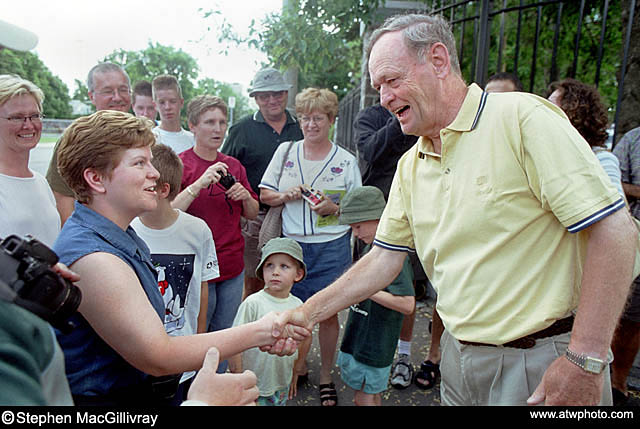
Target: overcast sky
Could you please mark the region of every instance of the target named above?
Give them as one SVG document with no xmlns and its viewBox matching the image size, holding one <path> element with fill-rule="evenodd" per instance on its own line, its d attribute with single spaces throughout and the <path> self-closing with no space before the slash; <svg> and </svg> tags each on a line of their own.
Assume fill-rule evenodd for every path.
<svg viewBox="0 0 640 429">
<path fill-rule="evenodd" d="M 71 93 L 75 90 L 74 78 L 85 82 L 88 70 L 105 56 L 117 49 L 132 50 L 144 50 L 151 41 L 181 49 L 195 58 L 200 67 L 199 78 L 209 77 L 226 83 L 240 83 L 246 90 L 261 61 L 267 60 L 263 54 L 248 49 L 232 48 L 228 56 L 219 53 L 221 47 L 217 41 L 216 28 L 224 16 L 239 33 L 246 33 L 252 19 L 259 23 L 267 13 L 281 11 L 282 0 L 185 0 L 179 1 L 157 0 L 153 1 L 127 0 L 14 0 L 5 2 L 0 10 L 0 18 L 35 32 L 39 37 L 39 42 L 34 51 L 51 71 L 66 83 Z M 217 9 L 224 13 L 205 19 L 200 8 L 206 10 Z"/>
</svg>

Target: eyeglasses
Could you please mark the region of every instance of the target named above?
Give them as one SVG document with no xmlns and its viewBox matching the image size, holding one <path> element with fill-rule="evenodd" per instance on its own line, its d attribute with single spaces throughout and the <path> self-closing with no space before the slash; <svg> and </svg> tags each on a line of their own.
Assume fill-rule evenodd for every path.
<svg viewBox="0 0 640 429">
<path fill-rule="evenodd" d="M 312 122 L 313 122 L 317 125 L 318 125 L 324 122 L 324 121 L 329 118 L 325 115 L 326 116 L 321 116 L 317 116 L 309 117 L 305 116 L 301 116 L 300 118 L 300 122 L 304 125 L 306 125 Z"/>
<path fill-rule="evenodd" d="M 28 116 L 20 116 L 6 117 L 8 118 L 3 117 L 1 118 L 7 120 L 13 124 L 20 125 L 25 124 L 29 120 L 33 124 L 40 124 L 45 115 L 41 114 L 35 114 Z"/>
<path fill-rule="evenodd" d="M 106 88 L 95 92 L 99 95 L 105 97 L 109 96 L 114 97 L 118 94 L 122 97 L 131 95 L 131 91 L 130 88 L 126 87 L 119 87 L 121 88 L 114 89 Z"/>
<path fill-rule="evenodd" d="M 284 95 L 285 95 L 286 91 L 278 91 L 276 92 L 265 92 L 256 94 L 255 98 L 259 100 L 260 101 L 267 101 L 272 97 L 277 100 L 281 99 Z"/>
</svg>

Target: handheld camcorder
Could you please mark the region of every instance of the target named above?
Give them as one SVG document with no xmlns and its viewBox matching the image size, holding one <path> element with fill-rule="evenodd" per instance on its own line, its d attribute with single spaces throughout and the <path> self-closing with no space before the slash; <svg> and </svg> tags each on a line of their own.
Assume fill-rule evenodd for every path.
<svg viewBox="0 0 640 429">
<path fill-rule="evenodd" d="M 57 255 L 45 245 L 28 234 L 24 239 L 16 235 L 11 235 L 0 242 L 0 298 L 14 303 L 32 312 L 48 322 L 56 328 L 64 332 L 68 332 L 74 327 L 68 320 L 76 311 L 81 301 L 81 292 L 79 288 L 55 272 L 52 268 L 58 261 Z"/>
</svg>

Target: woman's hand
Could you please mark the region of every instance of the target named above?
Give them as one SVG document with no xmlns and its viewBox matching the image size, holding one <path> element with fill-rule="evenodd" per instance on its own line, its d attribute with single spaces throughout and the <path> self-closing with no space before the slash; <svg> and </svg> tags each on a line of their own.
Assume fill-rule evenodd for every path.
<svg viewBox="0 0 640 429">
<path fill-rule="evenodd" d="M 337 214 L 339 207 L 337 204 L 333 203 L 333 201 L 324 194 L 320 193 L 322 197 L 321 202 L 315 205 L 316 206 L 311 205 L 311 209 L 320 216 L 325 216 Z"/>
<path fill-rule="evenodd" d="M 302 198 L 302 194 L 301 185 L 297 185 L 290 188 L 285 191 L 281 192 L 280 194 L 282 202 L 281 203 L 283 204 L 290 201 L 298 200 Z"/>
<path fill-rule="evenodd" d="M 80 276 L 78 274 L 71 270 L 65 265 L 59 262 L 52 267 L 52 270 L 64 278 L 71 282 L 76 282 L 80 280 Z"/>
<path fill-rule="evenodd" d="M 261 351 L 280 356 L 292 355 L 297 349 L 300 343 L 311 336 L 312 327 L 307 327 L 308 323 L 300 322 L 300 315 L 291 316 L 290 312 L 280 313 L 270 312 L 257 321 L 258 326 L 266 330 L 267 334 L 264 343 L 258 347 Z"/>
<path fill-rule="evenodd" d="M 192 190 L 197 193 L 211 185 L 218 183 L 221 177 L 227 174 L 228 168 L 227 164 L 223 162 L 218 162 L 207 168 L 207 170 L 201 175 L 202 176 L 189 186 L 196 188 Z"/>
<path fill-rule="evenodd" d="M 260 189 L 260 201 L 265 204 L 274 207 L 282 205 L 290 201 L 298 200 L 302 198 L 301 187 L 302 186 L 298 185 L 281 192 L 270 189 L 264 188 Z"/>
<path fill-rule="evenodd" d="M 226 191 L 226 196 L 233 201 L 244 201 L 248 199 L 252 198 L 250 193 L 241 183 L 237 182 Z"/>
</svg>

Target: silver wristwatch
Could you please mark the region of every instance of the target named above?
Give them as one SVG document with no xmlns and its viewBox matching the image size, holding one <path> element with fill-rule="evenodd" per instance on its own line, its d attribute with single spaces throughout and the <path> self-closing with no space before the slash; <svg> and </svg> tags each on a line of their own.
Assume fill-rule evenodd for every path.
<svg viewBox="0 0 640 429">
<path fill-rule="evenodd" d="M 567 348 L 565 355 L 568 360 L 582 369 L 587 372 L 595 374 L 600 374 L 606 366 L 606 362 L 601 359 L 596 358 L 589 356 L 581 354 L 580 355 L 573 352 Z"/>
</svg>

